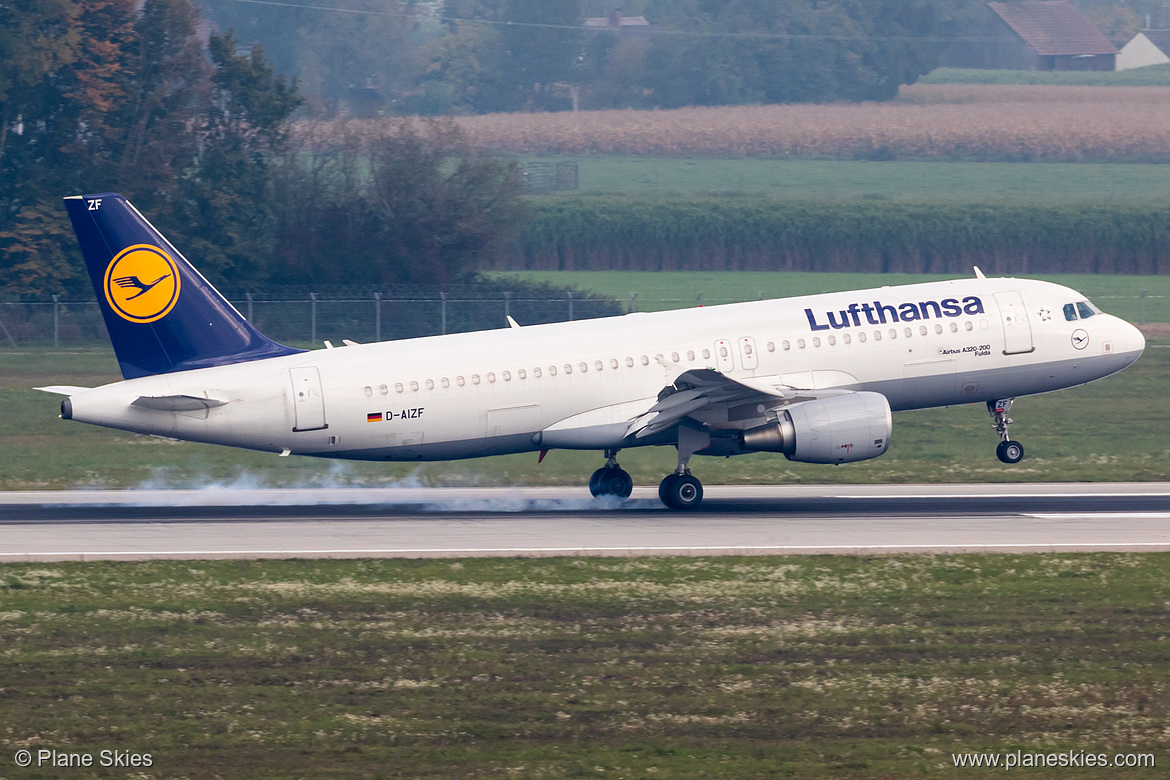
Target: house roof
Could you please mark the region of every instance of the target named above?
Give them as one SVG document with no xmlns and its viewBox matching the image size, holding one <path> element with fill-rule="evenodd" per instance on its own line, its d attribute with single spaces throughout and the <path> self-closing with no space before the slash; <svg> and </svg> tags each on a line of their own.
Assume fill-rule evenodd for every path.
<svg viewBox="0 0 1170 780">
<path fill-rule="evenodd" d="M 1146 37 L 1159 49 L 1170 57 L 1170 30 L 1144 30 L 1140 32 Z"/>
<path fill-rule="evenodd" d="M 626 17 L 618 15 L 609 17 L 592 17 L 583 19 L 583 26 L 593 28 L 616 27 L 646 27 L 651 25 L 646 18 L 641 16 Z"/>
<path fill-rule="evenodd" d="M 988 6 L 1017 34 L 1040 55 L 1098 55 L 1117 54 L 1118 50 L 1106 37 L 1067 0 L 1025 0 L 1021 2 L 988 2 Z"/>
</svg>

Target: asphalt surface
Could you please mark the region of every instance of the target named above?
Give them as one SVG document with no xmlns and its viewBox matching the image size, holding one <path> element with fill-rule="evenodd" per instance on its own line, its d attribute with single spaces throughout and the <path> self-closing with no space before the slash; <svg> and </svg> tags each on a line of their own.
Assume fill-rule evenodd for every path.
<svg viewBox="0 0 1170 780">
<path fill-rule="evenodd" d="M 658 503 L 655 488 L 637 488 L 631 500 L 594 500 L 581 488 L 407 488 L 300 490 L 157 490 L 0 493 L 0 562 L 56 560 L 307 557 L 428 557 L 594 555 L 693 555 L 822 553 L 855 554 L 1059 551 L 1170 551 L 1170 483 L 877 486 L 708 486 L 702 508 L 692 513 L 671 512 Z"/>
</svg>

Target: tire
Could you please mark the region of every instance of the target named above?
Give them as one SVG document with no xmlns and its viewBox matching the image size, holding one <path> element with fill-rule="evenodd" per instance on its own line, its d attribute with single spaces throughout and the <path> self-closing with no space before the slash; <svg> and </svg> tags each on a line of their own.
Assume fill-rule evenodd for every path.
<svg viewBox="0 0 1170 780">
<path fill-rule="evenodd" d="M 591 494 L 595 497 L 613 495 L 625 499 L 632 494 L 633 482 L 629 474 L 620 468 L 600 468 L 590 476 L 589 486 Z"/>
<path fill-rule="evenodd" d="M 1003 462 L 1007 464 L 1014 464 L 1020 462 L 1024 456 L 1024 447 L 1018 442 L 1009 440 L 1000 443 L 997 448 L 996 453 L 998 458 Z"/>
<path fill-rule="evenodd" d="M 670 474 L 660 483 L 659 492 L 660 498 L 666 506 L 672 509 L 686 511 L 695 509 L 702 503 L 703 491 L 701 483 L 698 479 L 690 475 Z"/>
</svg>

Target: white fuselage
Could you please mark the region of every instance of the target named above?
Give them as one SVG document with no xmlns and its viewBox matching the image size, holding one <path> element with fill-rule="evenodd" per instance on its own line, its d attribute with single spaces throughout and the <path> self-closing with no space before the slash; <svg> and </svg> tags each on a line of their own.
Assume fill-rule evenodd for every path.
<svg viewBox="0 0 1170 780">
<path fill-rule="evenodd" d="M 1028 280 L 979 278 L 894 287 L 351 346 L 118 382 L 70 396 L 72 419 L 142 433 L 277 452 L 357 459 L 438 460 L 537 450 L 546 447 L 606 448 L 632 445 L 573 436 L 574 425 L 550 444 L 539 434 L 571 418 L 581 419 L 581 428 L 633 419 L 654 403 L 660 391 L 688 369 L 711 368 L 729 377 L 767 381 L 776 386 L 814 390 L 869 390 L 885 395 L 893 411 L 985 401 L 1046 392 L 1092 381 L 1127 367 L 1141 354 L 1145 341 L 1135 327 L 1107 313 L 1067 320 L 1063 307 L 1085 300 L 1078 292 L 1055 284 Z M 187 411 L 171 411 L 130 405 L 138 398 L 181 395 L 212 399 L 224 404 Z M 714 428 L 735 429 L 760 421 L 701 420 Z"/>
</svg>

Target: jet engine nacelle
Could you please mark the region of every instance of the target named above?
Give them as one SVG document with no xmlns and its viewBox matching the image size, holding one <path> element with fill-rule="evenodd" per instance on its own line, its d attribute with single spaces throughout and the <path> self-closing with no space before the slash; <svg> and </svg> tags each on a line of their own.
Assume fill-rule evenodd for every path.
<svg viewBox="0 0 1170 780">
<path fill-rule="evenodd" d="M 795 404 L 785 410 L 775 422 L 741 432 L 739 444 L 743 450 L 783 453 L 789 460 L 810 463 L 835 464 L 860 461 L 878 457 L 888 449 L 892 430 L 891 410 L 885 395 L 871 392 L 858 392 Z"/>
</svg>

